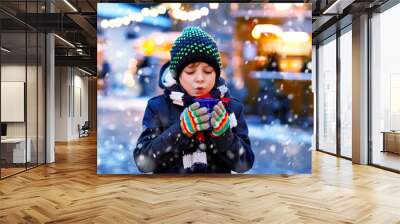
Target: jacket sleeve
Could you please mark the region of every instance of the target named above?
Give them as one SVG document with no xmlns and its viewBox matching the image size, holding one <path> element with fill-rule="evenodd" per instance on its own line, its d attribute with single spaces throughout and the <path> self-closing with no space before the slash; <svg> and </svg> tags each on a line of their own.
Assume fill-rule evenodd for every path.
<svg viewBox="0 0 400 224">
<path fill-rule="evenodd" d="M 175 123 L 165 130 L 162 130 L 159 112 L 153 109 L 150 100 L 146 108 L 143 120 L 143 131 L 138 139 L 136 147 L 134 151 L 134 158 L 138 169 L 142 172 L 153 172 L 162 166 L 168 166 L 168 164 L 179 158 L 180 158 L 182 149 L 191 143 L 191 139 L 185 136 L 182 131 L 179 122 Z"/>
<path fill-rule="evenodd" d="M 243 106 L 241 106 L 237 120 L 237 126 L 233 128 L 228 129 L 224 134 L 218 137 L 212 139 L 213 143 L 217 149 L 217 154 L 224 162 L 230 166 L 232 170 L 236 172 L 241 173 L 245 172 L 252 168 L 254 161 L 254 154 L 251 148 L 251 144 L 248 135 L 248 128 L 246 122 L 244 118 Z"/>
</svg>

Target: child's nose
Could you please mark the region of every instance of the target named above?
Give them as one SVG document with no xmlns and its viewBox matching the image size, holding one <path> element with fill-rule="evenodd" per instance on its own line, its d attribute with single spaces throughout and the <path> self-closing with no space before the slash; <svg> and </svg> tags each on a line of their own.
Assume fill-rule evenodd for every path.
<svg viewBox="0 0 400 224">
<path fill-rule="evenodd" d="M 203 82 L 204 80 L 204 75 L 200 72 L 196 72 L 195 81 L 198 82 Z"/>
</svg>

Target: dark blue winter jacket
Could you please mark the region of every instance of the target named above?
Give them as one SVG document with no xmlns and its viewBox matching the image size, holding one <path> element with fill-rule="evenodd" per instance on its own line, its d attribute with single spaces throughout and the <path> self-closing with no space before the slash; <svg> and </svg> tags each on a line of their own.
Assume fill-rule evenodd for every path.
<svg viewBox="0 0 400 224">
<path fill-rule="evenodd" d="M 138 140 L 136 148 L 134 151 L 134 158 L 138 168 L 142 172 L 146 173 L 150 172 L 157 173 L 189 173 L 183 167 L 183 160 L 182 162 L 183 151 L 194 150 L 198 148 L 201 143 L 196 137 L 188 138 L 182 131 L 180 125 L 180 116 L 185 107 L 172 103 L 172 100 L 165 94 L 150 99 L 146 108 L 143 120 L 143 131 Z M 227 110 L 233 112 L 236 118 L 237 122 L 236 126 L 227 130 L 222 136 L 212 138 L 209 131 L 204 132 L 206 139 L 205 143 L 207 156 L 207 164 L 206 173 L 231 173 L 231 171 L 242 173 L 247 171 L 253 167 L 254 157 L 248 135 L 248 130 L 244 115 L 244 108 L 240 101 L 234 98 L 229 98 L 231 99 L 227 106 Z"/>
</svg>

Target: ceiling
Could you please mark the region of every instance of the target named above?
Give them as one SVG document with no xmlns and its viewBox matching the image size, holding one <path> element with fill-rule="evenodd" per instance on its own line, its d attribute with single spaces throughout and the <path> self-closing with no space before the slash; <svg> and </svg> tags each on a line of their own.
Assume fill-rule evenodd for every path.
<svg viewBox="0 0 400 224">
<path fill-rule="evenodd" d="M 337 29 L 341 29 L 352 23 L 353 17 L 357 17 L 361 14 L 371 12 L 381 6 L 389 0 L 311 0 L 312 6 L 313 44 L 316 44 L 320 42 L 335 33 Z"/>
<path fill-rule="evenodd" d="M 56 33 L 55 44 L 56 66 L 61 65 L 78 66 L 94 74 L 96 70 L 96 12 L 97 0 L 69 0 L 66 2 L 62 0 L 47 0 L 47 6 L 45 0 L 25 1 L 27 0 L 0 0 L 0 22 L 2 33 L 2 45 L 13 51 L 8 54 L 10 59 L 15 58 L 25 58 L 19 56 L 28 55 L 30 59 L 35 54 L 37 42 L 32 40 L 33 36 L 28 33 L 30 32 L 36 33 L 51 32 Z M 25 35 L 20 35 L 27 30 L 27 46 L 25 43 Z M 27 48 L 25 53 L 25 44 Z M 39 45 L 39 48 L 43 46 Z"/>
</svg>

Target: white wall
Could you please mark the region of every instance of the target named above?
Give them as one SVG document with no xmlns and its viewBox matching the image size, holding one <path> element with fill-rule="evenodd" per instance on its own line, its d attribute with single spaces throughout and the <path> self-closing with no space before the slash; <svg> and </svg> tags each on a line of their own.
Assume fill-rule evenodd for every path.
<svg viewBox="0 0 400 224">
<path fill-rule="evenodd" d="M 88 79 L 87 77 L 83 77 L 80 75 L 76 75 L 75 73 L 74 78 L 74 96 L 72 96 L 74 99 L 74 106 L 72 116 L 73 116 L 72 123 L 71 128 L 72 126 L 71 135 L 75 137 L 74 138 L 78 137 L 79 133 L 77 128 L 78 124 L 83 125 L 85 121 L 88 121 Z M 76 69 L 75 72 L 77 71 Z M 81 74 L 83 73 L 78 73 Z"/>
<path fill-rule="evenodd" d="M 25 82 L 25 76 L 26 72 L 25 69 L 26 69 L 25 65 L 21 65 L 15 64 L 17 65 L 2 65 L 1 68 L 1 81 L 18 81 Z M 15 122 L 11 123 L 7 123 L 7 137 L 25 137 L 25 123 L 23 122 Z M 6 110 L 6 108 L 1 108 L 1 110 Z"/>
<path fill-rule="evenodd" d="M 69 90 L 68 90 L 70 82 L 69 69 L 66 67 L 56 67 L 55 70 L 55 141 L 68 141 L 68 132 L 69 102 L 69 98 L 68 94 Z"/>
<path fill-rule="evenodd" d="M 56 77 L 55 108 L 56 126 L 55 141 L 68 141 L 79 138 L 78 124 L 83 125 L 88 119 L 88 78 L 81 72 L 78 69 L 70 67 L 56 67 Z"/>
<path fill-rule="evenodd" d="M 25 65 L 11 64 L 8 65 L 2 65 L 1 68 L 1 81 L 6 81 L 4 82 L 11 81 L 26 82 L 25 78 L 26 74 L 26 68 L 27 70 L 29 75 L 34 70 L 36 74 L 36 67 L 31 66 L 25 67 Z M 12 122 L 8 123 L 7 121 L 7 136 L 10 137 L 25 137 L 25 122 Z M 29 88 L 27 89 L 28 91 L 27 95 L 28 97 L 27 102 L 31 102 L 32 100 L 28 98 L 30 97 L 36 97 L 36 90 L 35 88 L 33 93 L 28 90 L 33 90 Z M 28 121 L 32 121 L 34 117 L 29 117 L 33 114 L 28 113 Z M 1 110 L 7 110 L 7 108 L 1 108 Z M 36 114 L 34 114 L 35 118 L 36 120 Z M 31 128 L 31 125 L 27 126 Z M 36 109 L 36 104 L 34 106 Z M 36 82 L 33 84 L 36 85 Z M 32 106 L 34 105 L 29 105 Z"/>
<path fill-rule="evenodd" d="M 25 134 L 29 140 L 31 149 L 32 161 L 35 162 L 38 157 L 39 159 L 39 163 L 44 163 L 44 133 L 45 135 L 44 127 L 45 123 L 44 118 L 44 86 L 43 79 L 44 75 L 42 72 L 42 67 L 32 66 L 31 65 L 25 66 L 25 64 L 3 64 L 1 67 L 1 82 L 24 82 L 26 85 L 26 108 L 25 105 L 21 108 L 23 115 L 26 111 L 27 118 L 26 121 L 18 122 L 6 122 L 7 126 L 7 137 L 12 138 L 24 138 Z M 3 107 L 0 110 L 12 110 L 11 108 Z M 25 90 L 21 90 L 23 95 Z M 38 152 L 40 156 L 36 156 Z M 2 95 L 2 98 L 7 96 Z"/>
</svg>

